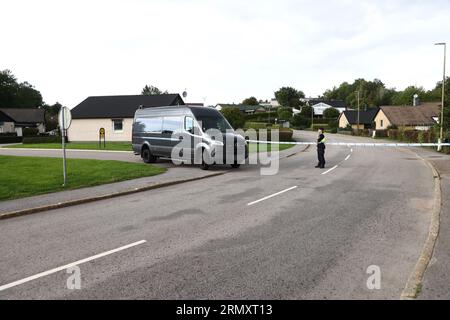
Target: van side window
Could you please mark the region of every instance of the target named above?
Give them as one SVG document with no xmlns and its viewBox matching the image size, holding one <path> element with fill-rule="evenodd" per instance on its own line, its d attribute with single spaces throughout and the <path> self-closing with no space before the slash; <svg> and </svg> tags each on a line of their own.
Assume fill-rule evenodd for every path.
<svg viewBox="0 0 450 320">
<path fill-rule="evenodd" d="M 182 128 L 182 124 L 183 122 L 181 117 L 164 117 L 163 122 L 163 126 L 162 131 L 165 133 L 172 133 L 178 131 Z"/>
<path fill-rule="evenodd" d="M 185 129 L 186 131 L 192 133 L 193 135 L 194 131 L 194 119 L 190 117 L 185 117 Z"/>
<path fill-rule="evenodd" d="M 151 133 L 161 132 L 162 128 L 162 118 L 158 117 L 153 117 L 149 118 L 140 118 L 136 120 L 136 125 L 135 123 L 138 132 L 142 132 Z"/>
</svg>

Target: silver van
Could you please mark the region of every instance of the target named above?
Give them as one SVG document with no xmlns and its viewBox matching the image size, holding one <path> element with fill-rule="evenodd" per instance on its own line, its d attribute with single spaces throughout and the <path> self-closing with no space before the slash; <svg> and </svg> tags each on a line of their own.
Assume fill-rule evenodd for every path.
<svg viewBox="0 0 450 320">
<path fill-rule="evenodd" d="M 135 112 L 132 133 L 132 145 L 134 153 L 141 156 L 145 163 L 151 163 L 156 162 L 158 158 L 167 158 L 185 163 L 199 164 L 205 171 L 211 164 L 229 164 L 234 168 L 238 168 L 248 157 L 248 145 L 244 138 L 236 133 L 220 112 L 212 108 L 184 105 L 176 106 L 140 108 Z"/>
</svg>

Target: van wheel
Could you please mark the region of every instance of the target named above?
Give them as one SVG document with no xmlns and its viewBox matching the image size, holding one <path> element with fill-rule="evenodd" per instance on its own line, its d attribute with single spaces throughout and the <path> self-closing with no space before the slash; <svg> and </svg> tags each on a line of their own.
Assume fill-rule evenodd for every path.
<svg viewBox="0 0 450 320">
<path fill-rule="evenodd" d="M 157 159 L 157 157 L 151 154 L 150 149 L 148 147 L 144 147 L 142 151 L 142 152 L 141 156 L 145 164 L 146 163 L 155 163 Z"/>
<path fill-rule="evenodd" d="M 205 160 L 205 157 L 208 156 L 206 150 L 204 149 L 202 149 L 202 162 L 200 166 L 201 169 L 204 170 L 208 170 L 210 166 L 209 165 Z"/>
<path fill-rule="evenodd" d="M 235 169 L 239 168 L 240 166 L 240 164 L 234 163 L 236 164 L 232 164 L 231 167 Z"/>
</svg>

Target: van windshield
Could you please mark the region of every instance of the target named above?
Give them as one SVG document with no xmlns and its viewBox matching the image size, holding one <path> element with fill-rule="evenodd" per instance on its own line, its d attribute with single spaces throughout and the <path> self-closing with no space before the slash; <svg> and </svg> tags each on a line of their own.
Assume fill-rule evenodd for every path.
<svg viewBox="0 0 450 320">
<path fill-rule="evenodd" d="M 219 130 L 224 133 L 228 130 L 233 130 L 233 129 L 223 117 L 213 115 L 209 116 L 201 115 L 203 116 L 197 116 L 197 120 L 199 124 L 200 124 L 203 131 L 204 132 L 205 132 L 210 129 L 215 129 Z"/>
</svg>

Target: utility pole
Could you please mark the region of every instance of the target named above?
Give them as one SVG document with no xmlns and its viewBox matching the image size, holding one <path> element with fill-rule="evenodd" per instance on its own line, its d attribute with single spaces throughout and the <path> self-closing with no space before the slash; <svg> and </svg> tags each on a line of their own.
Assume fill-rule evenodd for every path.
<svg viewBox="0 0 450 320">
<path fill-rule="evenodd" d="M 314 109 L 311 105 L 311 130 L 314 131 Z"/>
<path fill-rule="evenodd" d="M 446 71 L 446 43 L 437 43 L 434 45 L 440 45 L 444 46 L 444 53 L 443 72 L 442 93 L 441 111 L 440 124 L 440 137 L 438 143 L 438 151 L 441 151 L 442 147 L 440 144 L 443 142 L 443 136 L 444 116 L 444 111 L 445 95 L 445 91 Z"/>
</svg>

